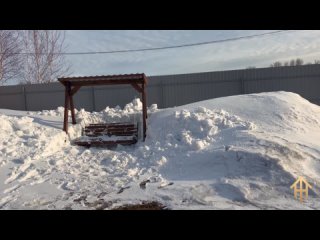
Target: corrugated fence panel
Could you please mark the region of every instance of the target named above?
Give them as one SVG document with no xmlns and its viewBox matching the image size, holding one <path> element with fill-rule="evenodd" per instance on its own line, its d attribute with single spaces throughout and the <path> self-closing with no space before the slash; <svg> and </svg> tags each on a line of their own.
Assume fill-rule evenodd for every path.
<svg viewBox="0 0 320 240">
<path fill-rule="evenodd" d="M 10 109 L 19 110 L 26 110 L 26 108 L 24 96 L 24 87 L 22 86 L 4 86 L 0 87 L 0 108 Z"/>
<path fill-rule="evenodd" d="M 51 83 L 49 84 L 39 84 L 25 85 L 25 95 L 27 110 L 34 111 L 42 110 L 47 109 L 55 109 L 60 106 L 64 106 L 64 87 L 59 83 Z"/>
<path fill-rule="evenodd" d="M 152 76 L 154 77 L 148 77 L 148 80 L 146 88 L 147 100 L 147 105 L 149 106 L 152 104 L 157 104 L 159 109 L 164 107 L 163 98 L 162 79 L 157 76 Z M 132 87 L 130 86 L 129 86 L 130 88 Z"/>
<path fill-rule="evenodd" d="M 83 108 L 88 111 L 95 111 L 94 106 L 93 95 L 94 97 L 93 88 L 94 87 L 81 87 L 81 88 L 74 96 L 74 104 L 76 109 L 80 109 Z M 64 106 L 63 104 L 62 106 Z"/>
<path fill-rule="evenodd" d="M 138 92 L 130 86 L 100 86 L 98 87 L 94 87 L 95 92 L 94 90 L 95 111 L 100 111 L 106 108 L 107 106 L 114 107 L 119 106 L 124 108 L 125 104 L 130 102 L 136 97 L 140 97 Z"/>
<path fill-rule="evenodd" d="M 158 104 L 159 108 L 171 107 L 213 98 L 233 95 L 274 91 L 288 91 L 297 93 L 312 102 L 320 104 L 320 65 L 304 65 L 304 66 L 269 68 L 252 69 L 197 73 L 159 76 L 150 76 L 146 89 L 147 93 L 147 102 L 148 106 L 154 103 Z M 35 111 L 47 109 L 53 109 L 64 105 L 64 89 L 62 85 L 58 83 L 13 86 L 8 86 L 0 87 L 0 108 L 5 108 L 19 110 L 28 110 Z M 74 102 L 77 109 L 84 108 L 88 111 L 99 111 L 108 106 L 114 107 L 118 105 L 122 107 L 136 97 L 141 97 L 139 93 L 130 86 L 124 86 L 106 86 L 84 87 L 80 89 L 74 97 Z"/>
</svg>

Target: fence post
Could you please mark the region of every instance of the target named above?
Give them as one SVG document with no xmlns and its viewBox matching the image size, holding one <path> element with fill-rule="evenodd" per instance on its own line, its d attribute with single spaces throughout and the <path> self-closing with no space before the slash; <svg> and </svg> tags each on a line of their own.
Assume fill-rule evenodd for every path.
<svg viewBox="0 0 320 240">
<path fill-rule="evenodd" d="M 22 86 L 23 94 L 24 103 L 24 107 L 25 111 L 28 111 L 27 104 L 27 99 L 25 86 Z"/>
<path fill-rule="evenodd" d="M 160 85 L 161 93 L 161 102 L 162 106 L 158 106 L 161 108 L 165 108 L 166 107 L 164 101 L 165 97 L 164 99 L 164 88 L 163 79 L 161 79 L 160 83 L 159 87 Z"/>
<path fill-rule="evenodd" d="M 92 88 L 92 97 L 93 111 L 96 111 L 95 94 L 95 90 L 93 85 Z"/>
<path fill-rule="evenodd" d="M 245 90 L 244 79 L 243 77 L 240 78 L 241 84 L 241 94 L 245 94 Z"/>
</svg>

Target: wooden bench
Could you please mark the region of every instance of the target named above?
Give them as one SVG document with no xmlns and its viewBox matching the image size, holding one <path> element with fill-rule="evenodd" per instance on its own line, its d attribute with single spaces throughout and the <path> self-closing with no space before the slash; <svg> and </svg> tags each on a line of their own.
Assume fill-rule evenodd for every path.
<svg viewBox="0 0 320 240">
<path fill-rule="evenodd" d="M 135 144 L 138 139 L 138 124 L 128 123 L 107 123 L 109 124 L 101 123 L 97 124 L 91 124 L 84 127 L 82 134 L 84 136 L 74 141 L 76 145 L 90 147 L 92 146 L 97 147 L 111 147 L 119 145 L 128 145 Z"/>
</svg>

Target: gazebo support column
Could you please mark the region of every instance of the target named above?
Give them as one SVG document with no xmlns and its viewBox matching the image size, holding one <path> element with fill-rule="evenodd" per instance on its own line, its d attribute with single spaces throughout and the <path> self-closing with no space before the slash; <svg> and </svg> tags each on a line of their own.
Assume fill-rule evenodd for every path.
<svg viewBox="0 0 320 240">
<path fill-rule="evenodd" d="M 67 134 L 68 132 L 68 115 L 69 101 L 70 85 L 71 84 L 67 84 L 65 87 L 65 102 L 64 109 L 65 107 L 64 112 L 64 120 L 63 129 Z"/>
<path fill-rule="evenodd" d="M 145 141 L 146 135 L 146 130 L 147 126 L 146 125 L 147 111 L 146 94 L 145 88 L 145 84 L 143 82 L 142 87 L 142 96 L 143 110 L 142 108 L 143 112 L 143 141 Z"/>
<path fill-rule="evenodd" d="M 71 112 L 72 120 L 72 124 L 76 124 L 75 111 L 73 99 L 73 95 L 82 87 L 80 86 L 75 86 L 74 88 L 73 86 L 72 90 L 70 86 L 69 93 L 70 104 Z"/>
<path fill-rule="evenodd" d="M 70 104 L 71 112 L 72 120 L 72 124 L 76 124 L 75 113 L 73 100 L 73 96 L 71 95 L 69 96 L 70 100 Z"/>
</svg>

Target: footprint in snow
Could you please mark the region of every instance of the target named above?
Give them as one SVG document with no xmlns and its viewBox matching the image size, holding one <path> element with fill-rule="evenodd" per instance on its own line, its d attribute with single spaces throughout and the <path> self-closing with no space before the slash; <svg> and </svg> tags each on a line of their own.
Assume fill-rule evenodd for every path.
<svg viewBox="0 0 320 240">
<path fill-rule="evenodd" d="M 15 186 L 8 188 L 3 191 L 4 194 L 13 192 L 22 186 L 20 185 L 15 185 Z"/>
<path fill-rule="evenodd" d="M 140 185 L 139 185 L 141 189 L 145 190 L 146 188 L 146 184 L 150 182 L 149 178 L 148 180 L 146 180 L 140 183 Z"/>
<path fill-rule="evenodd" d="M 14 163 L 17 164 L 22 164 L 25 162 L 21 159 L 15 159 L 11 161 Z"/>
<path fill-rule="evenodd" d="M 159 189 L 164 188 L 168 186 L 170 186 L 174 184 L 173 182 L 168 182 L 170 183 L 165 183 L 160 185 L 158 188 Z"/>
<path fill-rule="evenodd" d="M 58 189 L 67 190 L 65 191 L 70 191 L 73 189 L 68 188 L 68 184 L 70 183 L 67 182 L 66 182 L 62 183 L 62 184 L 58 186 Z"/>
<path fill-rule="evenodd" d="M 120 188 L 120 190 L 116 193 L 118 194 L 122 193 L 125 189 L 129 189 L 131 187 L 129 186 L 125 187 Z"/>
</svg>

